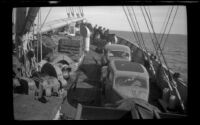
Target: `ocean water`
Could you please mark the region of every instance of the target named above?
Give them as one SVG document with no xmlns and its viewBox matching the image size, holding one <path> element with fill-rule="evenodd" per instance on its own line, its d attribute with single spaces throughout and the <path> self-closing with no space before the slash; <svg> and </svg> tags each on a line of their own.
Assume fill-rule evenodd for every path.
<svg viewBox="0 0 200 125">
<path fill-rule="evenodd" d="M 167 64 L 171 70 L 175 72 L 179 72 L 181 75 L 182 80 L 187 83 L 187 76 L 188 72 L 187 67 L 188 65 L 187 60 L 187 35 L 171 34 L 168 37 L 164 47 L 163 54 L 166 60 Z M 109 32 L 114 33 L 119 36 L 131 42 L 133 42 L 137 44 L 135 41 L 135 39 L 133 33 L 128 31 L 111 31 Z M 149 51 L 155 53 L 153 45 L 151 41 L 151 37 L 149 33 L 142 33 L 146 47 L 148 50 Z M 161 36 L 160 34 L 156 34 L 157 38 L 160 38 Z M 163 38 L 166 38 L 167 34 L 166 36 L 165 34 Z M 163 46 L 163 44 L 160 45 Z"/>
</svg>

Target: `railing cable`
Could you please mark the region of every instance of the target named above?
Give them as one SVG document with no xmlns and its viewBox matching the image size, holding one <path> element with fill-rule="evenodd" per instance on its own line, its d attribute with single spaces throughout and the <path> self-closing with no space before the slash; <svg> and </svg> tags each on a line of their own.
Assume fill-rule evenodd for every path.
<svg viewBox="0 0 200 125">
<path fill-rule="evenodd" d="M 171 24 L 166 37 L 163 44 L 162 51 L 163 51 L 165 44 L 169 35 L 169 33 L 171 30 L 172 26 L 174 22 L 174 20 L 176 16 L 178 10 L 178 6 L 177 5 L 176 12 L 175 13 Z"/>
<path fill-rule="evenodd" d="M 127 14 L 124 6 L 122 6 L 123 9 L 126 17 L 131 28 L 133 34 L 137 43 L 139 47 L 141 47 L 137 40 L 136 39 L 136 35 L 135 34 L 132 26 L 129 18 L 128 19 L 128 14 Z"/>
<path fill-rule="evenodd" d="M 143 45 L 147 53 L 148 53 L 147 47 L 146 47 L 143 36 L 141 32 L 137 18 L 134 10 L 132 6 L 131 10 L 132 9 L 136 23 L 138 27 L 141 37 Z"/>
<path fill-rule="evenodd" d="M 140 48 L 143 49 L 144 49 L 144 48 L 141 43 L 140 40 L 140 38 L 137 31 L 136 25 L 134 21 L 130 12 L 129 8 L 127 6 L 127 8 L 129 15 L 130 18 L 132 22 L 133 26 L 134 30 L 135 28 L 135 33 L 138 40 L 139 45 L 140 43 Z"/>
<path fill-rule="evenodd" d="M 156 38 L 156 41 L 160 50 L 161 54 L 161 55 L 163 58 L 163 60 L 167 68 L 167 72 L 169 77 L 170 82 L 171 82 L 177 96 L 183 110 L 184 112 L 185 108 L 185 107 L 182 100 L 179 92 L 177 88 L 177 85 L 174 81 L 172 77 L 172 75 L 169 70 L 169 68 L 167 64 L 164 56 L 161 49 L 160 44 L 159 46 L 158 41 Z M 151 25 L 152 29 L 155 36 L 156 37 L 155 31 L 152 25 L 151 23 Z M 146 13 L 147 13 L 146 9 L 144 8 Z M 148 19 L 149 19 L 148 13 L 147 15 Z"/>
</svg>

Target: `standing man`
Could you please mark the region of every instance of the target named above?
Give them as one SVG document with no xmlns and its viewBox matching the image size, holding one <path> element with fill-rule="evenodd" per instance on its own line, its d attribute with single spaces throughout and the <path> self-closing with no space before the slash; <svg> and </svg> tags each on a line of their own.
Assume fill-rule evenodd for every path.
<svg viewBox="0 0 200 125">
<path fill-rule="evenodd" d="M 92 41 L 94 44 L 96 33 L 97 35 L 97 25 L 95 25 L 95 27 L 93 29 Z"/>
<path fill-rule="evenodd" d="M 107 43 L 109 40 L 108 39 L 109 33 L 109 29 L 107 29 L 106 31 L 105 29 L 104 36 L 104 37 Z"/>
<path fill-rule="evenodd" d="M 105 39 L 105 33 L 106 29 L 104 27 L 102 30 L 102 37 L 100 38 Z"/>
</svg>

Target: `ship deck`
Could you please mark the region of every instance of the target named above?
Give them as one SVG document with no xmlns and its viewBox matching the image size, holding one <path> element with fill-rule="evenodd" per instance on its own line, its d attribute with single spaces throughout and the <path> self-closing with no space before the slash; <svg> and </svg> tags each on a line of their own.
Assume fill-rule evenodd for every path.
<svg viewBox="0 0 200 125">
<path fill-rule="evenodd" d="M 32 95 L 14 95 L 14 118 L 18 120 L 46 120 L 53 119 L 59 107 L 61 106 L 61 114 L 62 112 L 64 118 L 62 119 L 73 119 L 75 116 L 77 111 L 77 107 L 78 103 L 89 106 L 102 106 L 101 104 L 106 102 L 102 102 L 102 100 L 100 88 L 100 77 L 101 65 L 100 67 L 101 61 L 100 63 L 101 54 L 95 52 L 96 46 L 92 45 L 90 51 L 86 54 L 82 64 L 77 72 L 78 74 L 78 78 L 76 86 L 74 84 L 68 85 L 71 86 L 67 88 L 67 94 L 64 98 L 52 97 L 48 98 L 49 100 L 50 101 L 44 104 L 38 101 L 34 100 L 34 96 Z M 150 85 L 150 98 L 149 102 L 155 105 L 156 103 L 155 99 L 156 95 L 158 95 L 156 86 L 152 85 Z"/>
<path fill-rule="evenodd" d="M 106 104 L 106 100 L 101 96 L 100 83 L 101 85 L 100 79 L 101 61 L 100 63 L 101 54 L 98 53 L 94 50 L 96 50 L 96 46 L 92 45 L 91 46 L 90 52 L 85 55 L 85 58 L 78 72 L 79 75 L 77 85 L 75 86 L 70 87 L 70 88 L 66 97 L 63 102 L 62 106 L 61 107 L 61 113 L 64 114 L 63 119 L 72 119 L 76 116 L 78 103 L 83 104 L 81 105 L 92 106 L 101 107 L 105 105 Z M 159 105 L 157 99 L 159 98 L 160 94 L 158 86 L 154 83 L 150 83 L 150 88 L 149 103 L 150 103 L 158 107 L 159 107 Z"/>
<path fill-rule="evenodd" d="M 55 116 L 62 102 L 62 98 L 56 97 L 51 97 L 47 98 L 48 100 L 48 102 L 46 103 L 42 103 L 34 99 L 34 95 L 32 94 L 27 95 L 19 94 L 15 94 L 13 95 L 14 111 L 14 119 L 17 120 L 52 120 Z"/>
<path fill-rule="evenodd" d="M 82 64 L 77 72 L 79 74 L 76 86 L 72 85 L 68 91 L 68 93 L 61 107 L 61 113 L 63 113 L 65 118 L 63 119 L 72 119 L 74 118 L 76 114 L 76 110 L 78 103 L 89 106 L 101 106 L 101 101 L 100 82 L 100 59 L 101 55 L 100 55 L 94 51 L 95 47 L 96 46 L 91 46 L 91 51 L 85 55 L 85 57 Z"/>
<path fill-rule="evenodd" d="M 96 106 L 100 106 L 100 91 L 99 87 L 100 83 L 99 78 L 100 80 L 100 55 L 99 55 L 93 51 L 89 51 L 91 52 L 87 53 L 80 68 L 77 72 L 79 74 L 78 76 L 78 80 L 76 85 L 74 88 L 74 84 L 69 85 L 69 87 L 65 89 L 68 91 L 66 97 L 62 98 L 56 97 L 48 97 L 48 102 L 46 103 L 42 103 L 34 99 L 34 95 L 31 91 L 29 95 L 19 94 L 15 94 L 13 95 L 14 115 L 14 119 L 19 120 L 49 120 L 54 118 L 56 113 L 57 112 L 59 107 L 61 106 L 61 113 L 63 113 L 70 118 L 71 117 L 73 118 L 76 112 L 76 105 L 79 103 L 87 105 Z M 94 45 L 93 47 L 92 45 L 91 49 L 95 49 Z"/>
</svg>

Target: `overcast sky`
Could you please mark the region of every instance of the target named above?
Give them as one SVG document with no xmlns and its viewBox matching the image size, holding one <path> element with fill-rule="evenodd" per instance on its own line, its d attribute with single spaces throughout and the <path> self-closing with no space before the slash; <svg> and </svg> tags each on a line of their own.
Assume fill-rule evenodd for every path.
<svg viewBox="0 0 200 125">
<path fill-rule="evenodd" d="M 109 30 L 114 30 L 131 31 L 128 21 L 124 12 L 122 6 L 84 6 L 83 9 L 85 16 L 86 19 L 93 25 L 98 24 L 96 25 L 101 26 L 111 29 Z M 168 11 L 172 6 L 148 6 L 150 10 L 153 22 L 153 25 L 156 33 L 160 32 L 166 16 Z M 184 6 L 178 6 L 178 10 L 170 33 L 175 34 L 187 34 L 187 20 L 186 7 Z M 51 12 L 47 20 L 47 22 L 52 20 L 65 18 L 67 17 L 66 8 L 67 7 L 54 7 L 51 11 Z M 139 23 L 140 28 L 142 32 L 148 32 L 148 30 L 141 11 L 140 6 L 133 6 L 135 12 Z M 50 9 L 51 8 L 47 7 L 46 8 L 42 7 L 42 22 Z M 175 12 L 175 7 L 171 15 L 173 16 Z M 171 23 L 172 19 L 172 17 L 170 21 Z"/>
</svg>

